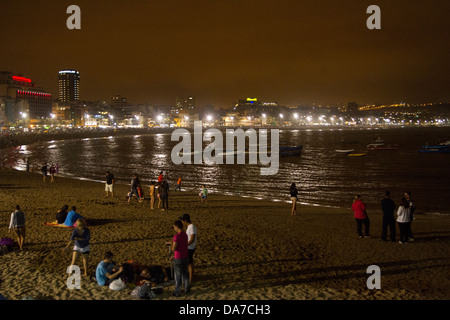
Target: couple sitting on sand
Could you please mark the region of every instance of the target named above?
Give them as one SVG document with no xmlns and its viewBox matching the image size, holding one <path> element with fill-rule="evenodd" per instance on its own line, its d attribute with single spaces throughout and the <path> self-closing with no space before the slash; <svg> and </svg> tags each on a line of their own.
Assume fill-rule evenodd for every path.
<svg viewBox="0 0 450 320">
<path fill-rule="evenodd" d="M 110 251 L 106 252 L 102 261 L 98 265 L 95 274 L 95 279 L 100 286 L 108 286 L 115 280 L 120 279 L 126 283 L 134 283 L 137 285 L 141 285 L 146 283 L 152 286 L 156 286 L 167 282 L 173 278 L 171 274 L 170 268 L 165 268 L 161 266 L 146 266 L 134 261 L 127 261 L 120 267 L 118 269 L 113 261 L 113 255 Z"/>
<path fill-rule="evenodd" d="M 74 206 L 70 209 L 72 210 L 68 212 L 68 205 L 64 205 L 58 212 L 56 215 L 56 219 L 55 224 L 62 225 L 64 225 L 68 227 L 75 227 L 75 224 L 78 219 L 82 219 L 83 218 L 80 214 L 76 212 L 76 207 Z"/>
</svg>

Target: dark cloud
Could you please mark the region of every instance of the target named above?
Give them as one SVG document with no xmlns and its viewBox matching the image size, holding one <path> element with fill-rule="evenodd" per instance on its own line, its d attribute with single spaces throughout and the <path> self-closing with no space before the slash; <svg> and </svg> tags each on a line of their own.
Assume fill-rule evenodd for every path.
<svg viewBox="0 0 450 320">
<path fill-rule="evenodd" d="M 2 1 L 0 15 L 0 31 L 2 42 L 0 53 L 0 69 L 26 73 L 42 86 L 57 94 L 57 71 L 63 68 L 77 68 L 81 73 L 81 98 L 86 100 L 107 99 L 112 95 L 121 94 L 128 97 L 130 101 L 158 104 L 173 104 L 177 96 L 195 95 L 200 103 L 228 107 L 239 98 L 253 96 L 286 104 L 326 103 L 356 101 L 363 103 L 398 101 L 418 102 L 450 100 L 448 89 L 450 65 L 448 57 L 450 26 L 448 15 L 450 4 L 449 0 L 417 1 L 368 1 L 320 0 L 316 1 L 254 0 L 222 0 L 86 1 L 23 1 Z M 79 5 L 82 13 L 82 30 L 71 31 L 66 28 L 66 8 L 73 3 Z M 382 14 L 382 30 L 368 30 L 366 26 L 366 8 L 372 4 L 380 5 Z"/>
</svg>

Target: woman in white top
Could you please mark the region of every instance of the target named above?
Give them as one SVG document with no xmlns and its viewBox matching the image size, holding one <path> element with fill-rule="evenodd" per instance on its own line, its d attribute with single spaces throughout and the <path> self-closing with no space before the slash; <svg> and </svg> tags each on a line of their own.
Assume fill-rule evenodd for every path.
<svg viewBox="0 0 450 320">
<path fill-rule="evenodd" d="M 20 250 L 22 250 L 25 239 L 25 214 L 20 210 L 20 206 L 18 204 L 16 207 L 16 211 L 14 211 L 11 215 L 10 223 L 9 227 L 9 231 L 10 233 L 13 229 L 17 237 L 17 240 Z"/>
<path fill-rule="evenodd" d="M 400 205 L 397 212 L 397 220 L 396 220 L 398 224 L 400 233 L 400 239 L 399 243 L 403 244 L 408 242 L 408 226 L 410 222 L 410 209 L 408 203 L 408 201 L 404 198 L 402 198 Z"/>
</svg>

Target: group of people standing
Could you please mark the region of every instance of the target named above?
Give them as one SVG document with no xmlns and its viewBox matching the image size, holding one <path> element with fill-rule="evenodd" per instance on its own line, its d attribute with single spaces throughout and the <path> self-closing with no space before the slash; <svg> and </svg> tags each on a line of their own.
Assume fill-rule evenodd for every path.
<svg viewBox="0 0 450 320">
<path fill-rule="evenodd" d="M 396 204 L 391 198 L 390 192 L 386 190 L 384 199 L 381 202 L 381 207 L 383 214 L 381 240 L 384 241 L 388 241 L 387 238 L 388 228 L 390 233 L 389 235 L 392 242 L 396 242 L 396 224 L 397 222 L 400 233 L 400 238 L 399 243 L 404 244 L 414 241 L 414 237 L 412 231 L 411 224 L 414 218 L 415 206 L 411 198 L 411 192 L 407 191 L 402 198 L 398 207 L 396 217 L 395 216 Z M 366 237 L 370 237 L 370 221 L 367 212 L 367 206 L 361 199 L 361 195 L 356 195 L 352 207 L 357 227 L 357 232 L 360 238 Z M 363 236 L 362 228 L 363 224 L 365 231 Z"/>
<path fill-rule="evenodd" d="M 49 174 L 51 179 L 50 182 L 54 182 L 54 177 L 59 171 L 59 166 L 57 163 L 56 165 L 52 164 L 51 165 L 49 169 L 47 164 L 44 164 L 41 168 L 41 172 L 43 176 L 43 181 L 45 184 L 46 180 L 46 178 Z M 27 171 L 29 170 L 29 166 L 28 159 L 27 160 Z"/>
</svg>

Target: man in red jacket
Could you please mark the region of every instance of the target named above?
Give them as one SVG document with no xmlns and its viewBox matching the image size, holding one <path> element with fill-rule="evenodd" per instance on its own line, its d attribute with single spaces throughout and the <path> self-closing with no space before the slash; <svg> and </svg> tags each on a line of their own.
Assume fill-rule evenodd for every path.
<svg viewBox="0 0 450 320">
<path fill-rule="evenodd" d="M 370 237 L 369 233 L 369 229 L 370 223 L 366 210 L 366 206 L 364 202 L 361 201 L 361 195 L 356 195 L 352 206 L 352 210 L 354 213 L 354 217 L 356 221 L 357 227 L 357 231 L 360 238 L 366 237 L 368 238 Z M 362 231 L 362 224 L 364 224 L 365 228 L 365 236 L 363 236 Z"/>
</svg>

